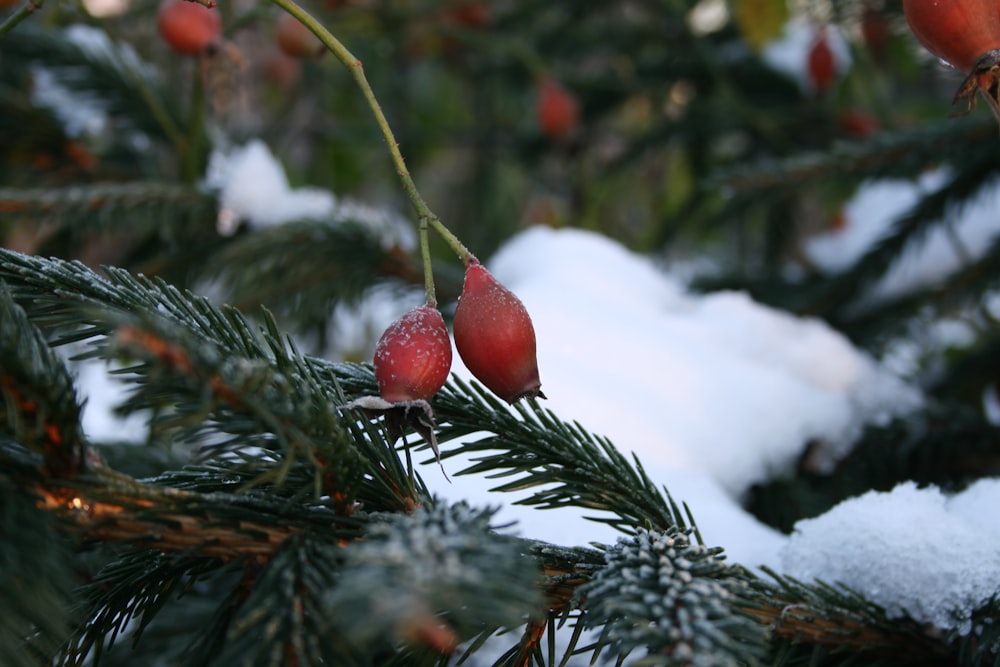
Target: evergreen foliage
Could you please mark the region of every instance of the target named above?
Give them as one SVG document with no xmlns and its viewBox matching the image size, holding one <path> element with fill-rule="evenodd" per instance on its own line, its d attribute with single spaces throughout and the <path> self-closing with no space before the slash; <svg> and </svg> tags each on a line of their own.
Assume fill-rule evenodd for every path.
<svg viewBox="0 0 1000 667">
<path fill-rule="evenodd" d="M 58 651 L 73 622 L 73 587 L 78 583 L 73 565 L 71 548 L 50 514 L 37 507 L 34 497 L 26 494 L 4 474 L 0 474 L 0 537 L 6 543 L 0 554 L 0 593 L 4 602 L 0 607 L 0 662 L 11 667 L 32 667 Z M 5 437 L 1 446 L 5 451 L 14 445 Z M 8 458 L 5 452 L 3 459 L 6 471 Z M 9 546 L 15 539 L 19 548 Z"/>
<path fill-rule="evenodd" d="M 277 12 L 270 3 L 220 3 L 228 34 L 218 51 L 188 60 L 169 53 L 155 36 L 154 3 L 136 3 L 117 17 L 92 17 L 82 4 L 23 0 L 35 10 L 0 14 L 0 243 L 0 614 L 0 665 L 474 665 L 487 652 L 493 665 L 553 667 L 606 659 L 619 664 L 706 665 L 991 664 L 1000 660 L 996 599 L 973 614 L 978 633 L 946 632 L 894 617 L 836 582 L 803 582 L 725 562 L 725 545 L 704 545 L 695 524 L 699 508 L 683 506 L 608 439 L 560 418 L 534 400 L 508 406 L 477 384 L 453 378 L 432 400 L 443 460 L 472 456 L 461 475 L 482 477 L 499 494 L 529 492 L 517 502 L 551 513 L 575 507 L 624 534 L 616 545 L 560 545 L 515 538 L 493 522 L 495 511 L 432 497 L 413 458 L 430 443 L 350 404 L 378 392 L 368 363 L 323 357 L 334 338 L 330 313 L 359 304 L 373 288 L 411 289 L 424 283 L 418 253 L 374 224 L 360 208 L 265 227 L 244 219 L 232 235 L 221 233 L 221 198 L 203 182 L 210 154 L 258 135 L 280 151 L 292 185 L 321 184 L 398 214 L 397 175 L 349 74 L 330 58 L 294 64 L 299 83 L 267 79 L 270 32 Z M 956 489 L 1000 471 L 1000 440 L 982 399 L 996 389 L 1000 339 L 991 303 L 1000 271 L 1000 241 L 933 286 L 875 302 L 870 287 L 996 181 L 1000 167 L 996 121 L 984 113 L 948 119 L 951 80 L 913 46 L 896 1 L 794 2 L 809 21 L 843 26 L 855 64 L 834 90 L 814 93 L 767 66 L 745 20 L 747 6 L 787 5 L 783 0 L 731 0 L 731 18 L 709 30 L 691 17 L 713 3 L 684 0 L 492 2 L 485 24 L 458 18 L 475 3 L 377 0 L 308 7 L 358 53 L 418 182 L 461 238 L 484 258 L 522 224 L 574 225 L 599 230 L 656 257 L 710 254 L 721 268 L 694 281 L 702 289 L 736 288 L 790 312 L 823 318 L 877 356 L 945 317 L 966 321 L 974 341 L 961 349 L 927 349 L 912 379 L 928 392 L 925 410 L 867 428 L 851 453 L 829 470 L 811 467 L 807 451 L 795 475 L 758 484 L 744 506 L 783 532 L 853 495 L 910 480 Z M 876 178 L 913 178 L 929 168 L 944 174 L 863 257 L 836 275 L 799 263 L 802 238 L 827 224 L 857 185 Z M 84 432 L 74 361 L 100 360 L 129 393 L 117 412 L 146 419 L 145 443 L 96 442 Z M 580 127 L 562 142 L 541 135 L 530 112 L 536 80 L 554 74 L 579 97 Z M 446 248 L 432 245 L 438 299 L 447 308 L 461 289 L 460 268 Z M 99 114 L 101 129 L 87 132 L 66 121 L 75 104 Z M 862 137 L 844 128 L 845 116 L 860 109 L 880 126 Z M 878 44 L 855 38 L 869 19 L 887 28 Z M 59 108 L 38 92 L 52 83 L 71 101 Z"/>
<path fill-rule="evenodd" d="M 634 664 L 663 665 L 737 665 L 760 660 L 766 655 L 766 631 L 739 607 L 748 604 L 750 588 L 739 567 L 722 562 L 721 549 L 710 549 L 691 541 L 689 534 L 673 528 L 660 534 L 644 530 L 608 549 L 605 564 L 580 590 L 589 610 L 586 620 L 601 629 L 601 638 L 615 655 L 624 656 L 637 649 L 648 649 L 650 655 Z"/>
</svg>

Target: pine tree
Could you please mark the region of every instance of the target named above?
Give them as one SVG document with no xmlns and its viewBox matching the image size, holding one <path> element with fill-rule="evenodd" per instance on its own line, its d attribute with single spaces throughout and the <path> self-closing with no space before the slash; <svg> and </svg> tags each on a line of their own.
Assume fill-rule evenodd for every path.
<svg viewBox="0 0 1000 667">
<path fill-rule="evenodd" d="M 702 248 L 726 269 L 700 279 L 700 290 L 736 287 L 789 312 L 821 317 L 875 355 L 939 317 L 961 316 L 974 323 L 975 344 L 932 357 L 919 377 L 930 399 L 920 413 L 868 428 L 849 456 L 823 472 L 803 463 L 795 476 L 756 486 L 745 503 L 755 515 L 783 531 L 853 495 L 910 480 L 956 489 L 996 472 L 1000 442 L 980 403 L 995 382 L 1000 343 L 988 306 L 1000 257 L 997 243 L 934 286 L 870 305 L 870 288 L 906 253 L 997 177 L 997 120 L 980 111 L 949 119 L 947 106 L 957 80 L 917 49 L 896 2 L 793 3 L 810 24 L 843 28 L 855 66 L 798 84 L 766 65 L 761 46 L 778 35 L 792 11 L 784 0 L 732 0 L 723 21 L 705 17 L 724 3 L 670 0 L 455 3 L 384 0 L 316 3 L 306 12 L 292 1 L 219 3 L 225 34 L 196 56 L 175 55 L 157 37 L 155 7 L 136 2 L 119 15 L 96 17 L 83 5 L 25 0 L 0 22 L 0 411 L 0 665 L 469 665 L 502 643 L 496 665 L 633 664 L 986 664 L 999 659 L 995 601 L 974 611 L 979 633 L 948 632 L 895 616 L 836 582 L 804 582 L 727 561 L 724 544 L 705 544 L 697 528 L 698 508 L 681 505 L 613 442 L 553 413 L 532 397 L 509 406 L 480 385 L 452 377 L 432 399 L 434 421 L 395 421 L 358 400 L 380 392 L 368 357 L 331 345 L 330 313 L 358 303 L 372 287 L 426 291 L 428 303 L 454 303 L 471 249 L 485 257 L 524 222 L 595 228 L 643 252 L 672 258 Z M 255 137 L 284 148 L 292 184 L 322 183 L 380 206 L 341 206 L 325 216 L 263 224 L 226 208 L 225 194 L 204 184 L 212 153 Z M 912 177 L 932 167 L 946 174 L 867 254 L 841 273 L 784 271 L 804 236 L 827 224 L 858 184 L 876 177 Z M 547 512 L 580 507 L 622 534 L 612 545 L 555 544 L 515 537 L 496 522 L 496 509 L 437 499 L 421 478 L 433 446 L 446 466 L 457 454 L 472 454 L 476 463 L 453 473 L 503 479 L 495 493 L 529 492 L 520 502 Z M 119 413 L 147 416 L 145 443 L 97 441 L 84 430 L 74 362 L 97 359 L 130 389 Z M 334 55 L 290 61 L 272 47 L 273 26 L 283 11 L 297 17 Z M 383 211 L 410 205 L 418 230 L 416 248 L 387 233 Z M 571 96 L 541 121 L 527 112 L 544 80 Z M 98 130 L 80 129 L 57 93 L 101 118 Z"/>
</svg>

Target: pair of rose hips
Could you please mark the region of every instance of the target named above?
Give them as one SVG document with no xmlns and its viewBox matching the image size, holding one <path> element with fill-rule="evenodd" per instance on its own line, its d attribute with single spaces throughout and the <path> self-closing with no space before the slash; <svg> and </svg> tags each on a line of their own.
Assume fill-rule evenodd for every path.
<svg viewBox="0 0 1000 667">
<path fill-rule="evenodd" d="M 463 289 L 458 301 L 453 321 L 455 346 L 469 371 L 490 390 L 509 403 L 541 395 L 533 324 L 522 302 L 474 259 L 467 265 Z M 391 403 L 428 400 L 444 385 L 450 371 L 452 351 L 447 328 L 439 310 L 431 305 L 423 305 L 407 312 L 387 328 L 376 345 L 374 357 L 374 370 L 381 398 Z"/>
<path fill-rule="evenodd" d="M 218 11 L 189 0 L 162 0 L 157 13 L 157 26 L 162 39 L 176 52 L 182 55 L 198 56 L 208 52 L 213 46 L 217 46 L 222 38 L 222 19 Z M 318 56 L 325 51 L 325 47 L 311 31 L 291 14 L 282 13 L 277 20 L 275 36 L 278 46 L 283 53 L 294 58 L 309 58 Z"/>
</svg>

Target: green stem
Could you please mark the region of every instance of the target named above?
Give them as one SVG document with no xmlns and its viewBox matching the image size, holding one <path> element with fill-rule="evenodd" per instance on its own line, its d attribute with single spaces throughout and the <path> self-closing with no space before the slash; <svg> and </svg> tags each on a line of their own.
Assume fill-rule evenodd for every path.
<svg viewBox="0 0 1000 667">
<path fill-rule="evenodd" d="M 200 67 L 195 67 L 192 83 L 192 88 L 190 116 L 187 129 L 187 135 L 182 145 L 183 151 L 182 155 L 181 170 L 182 179 L 186 182 L 195 182 L 201 172 L 200 155 L 203 146 L 205 90 Z"/>
<path fill-rule="evenodd" d="M 351 73 L 369 106 L 382 133 L 403 188 L 419 219 L 421 229 L 425 235 L 428 226 L 442 237 L 465 264 L 476 261 L 474 256 L 431 210 L 420 194 L 410 174 L 388 122 L 364 74 L 362 62 L 358 59 L 335 37 L 321 24 L 292 0 L 272 0 L 272 2 L 296 18 L 314 33 L 320 40 Z M 429 257 L 425 262 L 425 277 L 429 272 Z"/>
<path fill-rule="evenodd" d="M 433 307 L 437 306 L 435 287 L 434 283 L 429 241 L 428 226 L 426 220 L 422 219 L 419 225 L 419 238 L 422 264 L 423 266 L 425 294 L 426 305 Z"/>
<path fill-rule="evenodd" d="M 28 0 L 12 14 L 0 24 L 0 38 L 36 11 L 41 9 L 45 0 Z"/>
</svg>

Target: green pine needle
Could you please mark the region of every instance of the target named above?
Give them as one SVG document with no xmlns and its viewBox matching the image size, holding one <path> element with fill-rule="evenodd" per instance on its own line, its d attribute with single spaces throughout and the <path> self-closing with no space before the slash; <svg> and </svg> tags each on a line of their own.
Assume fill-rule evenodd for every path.
<svg viewBox="0 0 1000 667">
<path fill-rule="evenodd" d="M 39 331 L 31 324 L 22 308 L 15 303 L 6 284 L 0 281 L 0 388 L 3 398 L 2 414 L 6 417 L 4 425 L 19 443 L 41 454 L 45 467 L 55 475 L 75 476 L 83 467 L 83 436 L 80 424 L 81 409 L 76 397 L 74 385 L 64 364 L 51 350 Z"/>
<path fill-rule="evenodd" d="M 517 503 L 544 509 L 555 509 L 570 506 L 600 511 L 600 515 L 588 517 L 630 534 L 647 525 L 660 529 L 686 525 L 685 516 L 664 491 L 653 483 L 636 459 L 631 461 L 607 439 L 587 432 L 580 424 L 564 422 L 534 401 L 518 403 L 513 412 L 479 385 L 453 378 L 434 400 L 441 427 L 439 439 L 442 443 L 456 442 L 470 434 L 486 431 L 490 434 L 471 442 L 466 441 L 442 454 L 444 459 L 461 453 L 474 455 L 474 463 L 459 473 L 513 478 L 491 490 L 513 492 L 543 487 Z"/>
<path fill-rule="evenodd" d="M 68 636 L 74 616 L 72 590 L 77 583 L 69 544 L 58 533 L 51 517 L 36 506 L 35 499 L 7 480 L 4 466 L 0 471 L 0 542 L 5 542 L 0 551 L 0 663 L 6 667 L 36 667 L 50 662 Z"/>
</svg>

